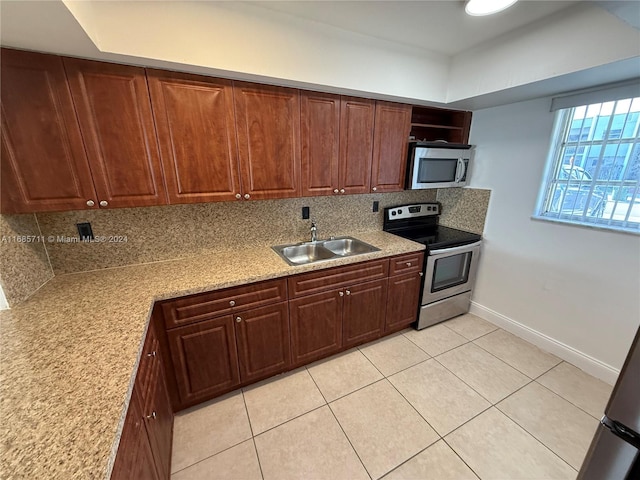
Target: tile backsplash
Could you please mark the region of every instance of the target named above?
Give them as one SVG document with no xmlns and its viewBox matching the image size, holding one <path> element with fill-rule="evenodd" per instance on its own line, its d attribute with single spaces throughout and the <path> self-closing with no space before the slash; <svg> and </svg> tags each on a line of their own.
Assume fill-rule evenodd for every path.
<svg viewBox="0 0 640 480">
<path fill-rule="evenodd" d="M 24 300 L 54 276 L 45 247 L 45 243 L 41 241 L 41 234 L 34 214 L 23 214 L 21 215 L 0 215 L 0 282 L 9 305 L 12 306 Z"/>
<path fill-rule="evenodd" d="M 356 235 L 360 232 L 382 229 L 384 207 L 413 202 L 440 201 L 443 205 L 440 224 L 482 233 L 490 194 L 490 190 L 464 189 L 421 190 L 392 193 L 298 198 L 248 202 L 244 201 L 101 210 L 88 210 L 30 215 L 0 215 L 1 235 L 43 235 L 45 243 L 20 244 L 3 242 L 0 251 L 0 278 L 10 306 L 26 298 L 55 275 L 186 257 L 217 249 L 225 249 L 247 245 L 273 245 L 310 239 L 310 220 L 303 220 L 301 214 L 302 206 L 310 206 L 310 217 L 317 222 L 319 237 L 324 238 L 333 235 Z M 97 242 L 79 242 L 76 223 L 90 222 Z M 372 212 L 373 201 L 379 201 L 379 212 Z"/>
</svg>

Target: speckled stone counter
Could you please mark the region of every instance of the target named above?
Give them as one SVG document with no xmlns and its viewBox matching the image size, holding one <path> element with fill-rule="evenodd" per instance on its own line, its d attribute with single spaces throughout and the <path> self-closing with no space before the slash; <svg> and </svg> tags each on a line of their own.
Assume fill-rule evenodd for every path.
<svg viewBox="0 0 640 480">
<path fill-rule="evenodd" d="M 363 261 L 422 250 L 425 246 L 382 232 L 358 233 L 356 237 L 381 249 L 377 252 L 305 266 L 290 267 L 268 247 L 243 248 L 241 252 L 229 250 L 217 250 L 191 258 L 57 276 L 24 303 L 11 310 L 0 313 L 0 404 L 2 449 L 0 463 L 0 479 L 92 479 L 109 477 L 132 387 L 143 338 L 154 301 Z"/>
</svg>

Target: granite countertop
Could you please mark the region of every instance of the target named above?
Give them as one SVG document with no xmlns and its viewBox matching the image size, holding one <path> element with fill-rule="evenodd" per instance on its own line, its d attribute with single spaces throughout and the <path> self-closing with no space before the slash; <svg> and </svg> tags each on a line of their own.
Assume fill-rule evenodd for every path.
<svg viewBox="0 0 640 480">
<path fill-rule="evenodd" d="M 0 478 L 95 479 L 109 476 L 130 395 L 143 338 L 154 301 L 218 289 L 310 271 L 423 250 L 425 246 L 380 231 L 357 234 L 358 238 L 381 249 L 377 252 L 304 266 L 290 267 L 268 246 L 243 248 L 241 256 L 235 250 L 216 250 L 190 258 L 56 276 L 29 299 L 11 310 L 0 312 L 0 402 L 2 450 L 0 462 Z"/>
</svg>

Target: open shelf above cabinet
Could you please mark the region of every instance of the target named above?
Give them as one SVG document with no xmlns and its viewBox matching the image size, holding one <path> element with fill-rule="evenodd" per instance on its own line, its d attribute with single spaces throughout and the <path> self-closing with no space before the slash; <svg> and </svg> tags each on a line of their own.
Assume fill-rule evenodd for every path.
<svg viewBox="0 0 640 480">
<path fill-rule="evenodd" d="M 418 141 L 445 141 L 449 143 L 464 144 L 468 143 L 469 133 L 472 113 L 468 111 L 461 111 L 427 107 L 413 106 L 412 113 L 411 128 L 410 139 Z"/>
</svg>

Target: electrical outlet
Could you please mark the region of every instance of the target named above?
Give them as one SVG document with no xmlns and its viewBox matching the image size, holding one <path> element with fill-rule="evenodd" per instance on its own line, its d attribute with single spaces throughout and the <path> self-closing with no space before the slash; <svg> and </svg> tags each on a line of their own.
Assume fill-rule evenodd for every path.
<svg viewBox="0 0 640 480">
<path fill-rule="evenodd" d="M 310 217 L 310 210 L 308 206 L 303 206 L 302 209 L 302 219 L 309 219 Z"/>
<path fill-rule="evenodd" d="M 84 223 L 80 223 L 76 224 L 79 236 L 81 241 L 89 241 L 94 240 L 94 236 L 91 225 L 88 221 Z"/>
<path fill-rule="evenodd" d="M 379 210 L 379 201 L 373 201 L 373 206 L 372 211 L 374 212 L 378 212 Z"/>
</svg>

